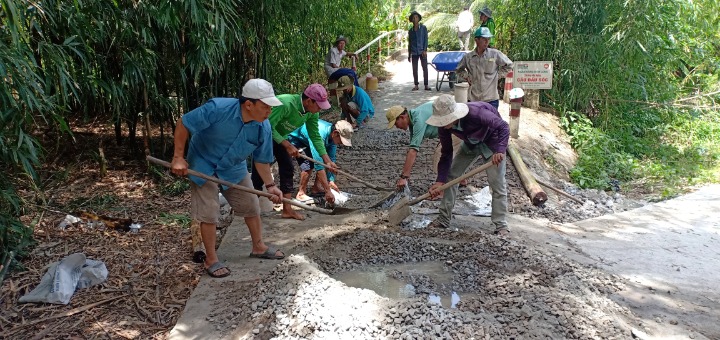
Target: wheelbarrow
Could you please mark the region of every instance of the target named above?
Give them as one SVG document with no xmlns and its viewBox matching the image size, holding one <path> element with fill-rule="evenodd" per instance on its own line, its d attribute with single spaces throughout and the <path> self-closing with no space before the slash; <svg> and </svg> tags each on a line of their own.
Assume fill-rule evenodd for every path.
<svg viewBox="0 0 720 340">
<path fill-rule="evenodd" d="M 455 83 L 459 83 L 455 71 L 458 65 L 467 52 L 459 51 L 451 51 L 447 52 L 440 52 L 432 58 L 431 65 L 437 72 L 436 77 L 436 90 L 440 91 L 443 82 L 448 82 L 450 89 L 454 88 Z"/>
</svg>

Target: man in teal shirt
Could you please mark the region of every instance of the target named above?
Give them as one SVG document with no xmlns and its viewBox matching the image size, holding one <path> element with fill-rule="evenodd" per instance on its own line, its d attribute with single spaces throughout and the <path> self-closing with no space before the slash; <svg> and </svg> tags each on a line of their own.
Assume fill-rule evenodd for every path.
<svg viewBox="0 0 720 340">
<path fill-rule="evenodd" d="M 409 110 L 401 106 L 394 106 L 388 109 L 386 113 L 386 117 L 388 121 L 388 128 L 396 127 L 403 130 L 410 130 L 411 138 L 404 165 L 396 184 L 400 191 L 407 184 L 407 180 L 410 176 L 412 168 L 415 162 L 422 141 L 426 138 L 438 138 L 438 129 L 437 127 L 426 124 L 427 119 L 431 116 L 433 112 L 432 101 L 420 105 L 416 109 Z"/>
<path fill-rule="evenodd" d="M 315 183 L 313 187 L 313 194 L 325 190 L 325 200 L 330 202 L 335 201 L 331 189 L 339 191 L 339 189 L 335 183 L 335 176 L 332 172 L 328 174 L 323 165 L 316 163 L 313 164 L 309 161 L 303 158 L 296 158 L 301 170 L 300 185 L 296 199 L 302 201 L 306 201 L 312 199 L 306 194 L 306 190 L 313 168 L 317 171 Z M 343 120 L 339 121 L 334 124 L 323 120 L 318 121 L 319 131 L 322 138 L 328 155 L 332 161 L 336 160 L 337 145 L 341 144 L 347 146 L 352 146 L 351 141 L 353 129 L 350 123 Z M 311 157 L 317 161 L 321 162 L 323 161 L 318 151 L 311 142 L 306 125 L 289 134 L 288 139 L 293 145 L 302 150 L 306 155 L 308 149 Z"/>
<path fill-rule="evenodd" d="M 338 90 L 342 90 L 344 95 L 341 101 L 341 118 L 346 120 L 355 126 L 359 128 L 363 127 L 368 120 L 374 117 L 374 107 L 371 99 L 367 93 L 360 86 L 355 86 L 352 79 L 347 76 L 342 76 L 338 81 Z M 354 117 L 357 123 L 353 123 L 353 119 Z"/>
<path fill-rule="evenodd" d="M 272 129 L 273 153 L 278 164 L 280 180 L 280 188 L 285 198 L 291 199 L 294 191 L 294 166 L 291 159 L 298 156 L 298 149 L 287 140 L 288 135 L 300 127 L 306 126 L 311 141 L 326 164 L 330 166 L 329 171 L 334 171 L 336 165 L 328 156 L 318 128 L 319 112 L 330 108 L 326 89 L 321 85 L 316 83 L 307 87 L 302 94 L 285 94 L 276 96 L 283 105 L 274 107 L 269 117 L 269 121 Z M 305 216 L 293 210 L 290 204 L 284 203 L 281 217 L 304 220 Z M 262 190 L 262 180 L 253 168 L 252 181 L 256 190 Z"/>
</svg>

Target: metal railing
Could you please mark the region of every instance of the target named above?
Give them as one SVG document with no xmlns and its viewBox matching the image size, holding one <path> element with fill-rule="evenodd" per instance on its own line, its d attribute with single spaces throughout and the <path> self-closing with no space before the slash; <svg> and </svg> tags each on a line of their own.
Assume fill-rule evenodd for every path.
<svg viewBox="0 0 720 340">
<path fill-rule="evenodd" d="M 360 78 L 362 74 L 361 70 L 365 70 L 369 73 L 372 63 L 371 61 L 373 52 L 377 52 L 378 63 L 383 64 L 383 46 L 385 51 L 385 58 L 389 57 L 393 49 L 400 49 L 407 34 L 407 30 L 399 29 L 397 30 L 380 32 L 380 35 L 365 45 L 354 52 L 355 55 L 352 59 L 352 66 Z M 371 46 L 377 43 L 377 48 L 374 50 L 370 49 Z M 383 38 L 386 38 L 384 46 L 383 44 Z M 356 64 L 356 60 L 359 60 L 359 65 Z M 362 56 L 364 52 L 364 59 Z"/>
</svg>

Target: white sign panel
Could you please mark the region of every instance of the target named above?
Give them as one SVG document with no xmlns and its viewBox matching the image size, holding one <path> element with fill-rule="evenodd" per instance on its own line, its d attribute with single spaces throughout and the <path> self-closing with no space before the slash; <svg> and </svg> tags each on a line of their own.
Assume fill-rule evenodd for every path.
<svg viewBox="0 0 720 340">
<path fill-rule="evenodd" d="M 514 72 L 513 77 L 513 87 L 518 87 L 524 89 L 552 89 L 553 65 L 553 61 L 519 61 L 513 63 L 513 68 Z"/>
</svg>

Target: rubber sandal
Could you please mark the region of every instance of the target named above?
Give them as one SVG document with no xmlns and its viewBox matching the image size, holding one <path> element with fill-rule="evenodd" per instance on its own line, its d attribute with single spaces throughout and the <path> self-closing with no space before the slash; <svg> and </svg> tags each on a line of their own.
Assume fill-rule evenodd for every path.
<svg viewBox="0 0 720 340">
<path fill-rule="evenodd" d="M 252 258 L 271 259 L 282 259 L 286 256 L 284 255 L 276 255 L 279 250 L 280 249 L 276 249 L 273 247 L 268 247 L 268 248 L 264 253 L 260 254 L 259 254 L 252 253 L 248 256 Z"/>
<path fill-rule="evenodd" d="M 295 199 L 303 203 L 313 203 L 313 198 L 305 194 L 304 194 L 300 196 L 296 196 Z"/>
<path fill-rule="evenodd" d="M 230 275 L 230 270 L 222 263 L 218 261 L 206 269 L 207 273 L 212 277 L 217 278 L 221 278 Z M 215 274 L 215 272 L 221 269 L 224 268 L 228 271 L 224 274 Z"/>
</svg>

